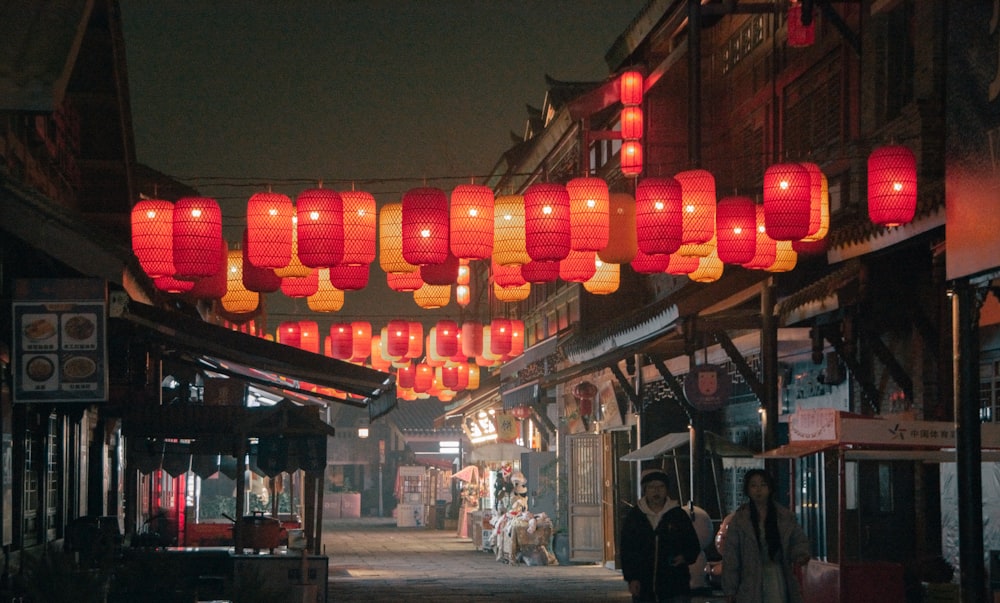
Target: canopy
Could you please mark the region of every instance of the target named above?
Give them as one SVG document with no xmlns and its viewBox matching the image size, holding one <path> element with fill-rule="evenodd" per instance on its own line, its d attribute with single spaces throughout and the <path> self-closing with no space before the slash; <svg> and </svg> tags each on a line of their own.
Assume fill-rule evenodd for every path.
<svg viewBox="0 0 1000 603">
<path fill-rule="evenodd" d="M 531 452 L 529 448 L 509 443 L 493 443 L 482 445 L 472 450 L 470 457 L 473 461 L 492 461 L 519 460 L 522 453 Z"/>
<path fill-rule="evenodd" d="M 467 482 L 476 482 L 480 481 L 479 468 L 474 465 L 468 465 L 458 472 L 452 475 L 452 479 L 458 479 Z"/>
<path fill-rule="evenodd" d="M 631 452 L 621 457 L 620 461 L 637 461 L 652 460 L 662 457 L 680 447 L 688 445 L 691 437 L 689 432 L 680 432 L 670 433 Z M 722 437 L 712 432 L 704 432 L 706 443 L 706 451 L 721 457 L 754 457 L 753 452 Z"/>
</svg>

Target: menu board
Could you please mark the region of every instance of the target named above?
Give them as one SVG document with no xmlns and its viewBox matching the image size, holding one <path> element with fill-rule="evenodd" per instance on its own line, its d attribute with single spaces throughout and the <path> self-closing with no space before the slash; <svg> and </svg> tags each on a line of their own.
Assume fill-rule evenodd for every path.
<svg viewBox="0 0 1000 603">
<path fill-rule="evenodd" d="M 72 286 L 80 281 L 72 280 L 54 285 L 52 281 L 19 281 L 18 298 L 13 304 L 14 343 L 13 392 L 14 402 L 90 402 L 107 400 L 107 357 L 106 302 L 102 295 L 104 289 L 103 282 L 94 283 L 85 281 L 88 286 Z M 32 297 L 61 295 L 66 295 L 62 299 L 33 300 Z M 84 295 L 96 296 L 94 300 L 72 299 Z"/>
</svg>

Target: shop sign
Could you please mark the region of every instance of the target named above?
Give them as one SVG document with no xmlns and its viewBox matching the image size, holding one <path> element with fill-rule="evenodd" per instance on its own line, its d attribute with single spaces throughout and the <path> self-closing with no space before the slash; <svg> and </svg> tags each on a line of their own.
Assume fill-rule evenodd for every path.
<svg viewBox="0 0 1000 603">
<path fill-rule="evenodd" d="M 520 436 L 519 430 L 520 422 L 514 415 L 507 413 L 497 413 L 495 416 L 497 435 L 496 441 L 502 443 L 514 443 Z"/>
<path fill-rule="evenodd" d="M 694 367 L 684 378 L 684 391 L 689 401 L 697 410 L 704 411 L 720 410 L 729 398 L 732 385 L 730 376 L 723 366 L 706 364 Z"/>
<path fill-rule="evenodd" d="M 107 303 L 105 282 L 97 279 L 35 279 L 16 281 L 13 305 L 13 344 L 12 365 L 14 402 L 94 402 L 107 400 L 108 380 L 107 351 Z"/>
</svg>

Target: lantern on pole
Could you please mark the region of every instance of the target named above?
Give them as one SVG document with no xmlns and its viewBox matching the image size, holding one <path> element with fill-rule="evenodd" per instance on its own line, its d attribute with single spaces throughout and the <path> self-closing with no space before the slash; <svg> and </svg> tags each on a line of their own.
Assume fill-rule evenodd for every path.
<svg viewBox="0 0 1000 603">
<path fill-rule="evenodd" d="M 342 262 L 344 251 L 343 204 L 340 193 L 327 189 L 318 188 L 305 190 L 296 198 L 296 212 L 297 246 L 298 256 L 303 265 L 313 268 L 335 266 Z"/>
<path fill-rule="evenodd" d="M 455 187 L 452 192 L 449 214 L 450 220 L 450 248 L 453 255 L 461 259 L 486 259 L 492 256 L 493 249 L 494 211 L 495 197 L 491 188 L 481 185 L 463 184 Z"/>
<path fill-rule="evenodd" d="M 870 155 L 867 162 L 868 182 L 868 211 L 871 221 L 880 225 L 890 227 L 908 223 L 912 220 L 915 214 L 917 201 L 917 172 L 915 154 L 908 148 L 901 145 L 891 145 L 875 149 Z"/>
<path fill-rule="evenodd" d="M 175 272 L 173 260 L 173 217 L 174 205 L 170 201 L 149 199 L 145 199 L 138 202 L 131 210 L 131 247 L 143 270 L 152 279 L 163 276 L 172 276 Z"/>
</svg>

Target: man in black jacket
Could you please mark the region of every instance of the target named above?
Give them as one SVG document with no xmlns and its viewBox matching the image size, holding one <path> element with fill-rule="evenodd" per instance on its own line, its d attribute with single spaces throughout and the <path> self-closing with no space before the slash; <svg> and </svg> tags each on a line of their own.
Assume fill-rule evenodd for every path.
<svg viewBox="0 0 1000 603">
<path fill-rule="evenodd" d="M 700 543 L 689 513 L 670 497 L 670 476 L 659 470 L 643 472 L 641 480 L 642 496 L 635 507 L 628 512 L 622 527 L 620 547 L 623 576 L 627 583 L 634 602 L 685 603 L 690 602 L 690 578 L 688 566 L 696 561 L 700 551 Z"/>
</svg>

